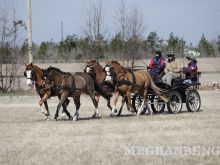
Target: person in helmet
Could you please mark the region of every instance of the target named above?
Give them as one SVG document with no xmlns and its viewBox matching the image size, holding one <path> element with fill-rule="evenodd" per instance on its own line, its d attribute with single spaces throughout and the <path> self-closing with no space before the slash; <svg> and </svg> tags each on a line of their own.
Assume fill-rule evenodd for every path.
<svg viewBox="0 0 220 165">
<path fill-rule="evenodd" d="M 165 74 L 162 78 L 162 81 L 168 85 L 168 87 L 171 87 L 172 85 L 172 80 L 178 78 L 182 77 L 181 76 L 182 68 L 178 66 L 177 62 L 175 60 L 175 55 L 174 51 L 171 50 L 167 52 L 168 61 L 167 61 L 165 69 Z"/>
<path fill-rule="evenodd" d="M 197 61 L 195 57 L 193 56 L 188 55 L 189 56 L 186 56 L 187 61 L 188 59 L 188 65 L 187 67 L 183 67 L 183 72 L 185 73 L 186 79 L 184 82 L 185 83 L 190 83 L 195 82 L 197 81 L 197 77 L 195 73 L 197 73 L 198 68 L 197 65 Z"/>
<path fill-rule="evenodd" d="M 155 56 L 150 59 L 150 62 L 148 66 L 147 67 L 149 70 L 149 72 L 151 76 L 153 79 L 154 80 L 163 73 L 164 69 L 166 65 L 165 60 L 162 55 L 161 49 L 160 48 L 156 48 L 155 51 Z"/>
</svg>

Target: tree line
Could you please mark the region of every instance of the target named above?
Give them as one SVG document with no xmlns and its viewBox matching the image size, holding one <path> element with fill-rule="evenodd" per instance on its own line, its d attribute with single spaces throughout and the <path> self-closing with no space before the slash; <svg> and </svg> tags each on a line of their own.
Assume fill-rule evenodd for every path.
<svg viewBox="0 0 220 165">
<path fill-rule="evenodd" d="M 172 49 L 180 56 L 182 56 L 186 50 L 193 50 L 199 52 L 201 57 L 220 57 L 220 34 L 215 41 L 209 41 L 205 38 L 205 34 L 202 35 L 200 40 L 196 46 L 189 44 L 181 37 L 177 36 L 172 32 L 167 39 L 161 38 L 156 31 L 152 31 L 146 37 L 144 31 L 146 30 L 145 21 L 142 15 L 142 11 L 137 7 L 127 8 L 125 1 L 122 0 L 119 6 L 115 11 L 114 18 L 114 25 L 117 30 L 112 37 L 106 37 L 107 33 L 104 27 L 104 18 L 102 4 L 102 0 L 97 0 L 95 1 L 89 1 L 85 14 L 82 18 L 83 22 L 81 26 L 83 36 L 78 36 L 74 34 L 70 34 L 63 40 L 59 42 L 48 41 L 42 42 L 38 45 L 34 43 L 34 59 L 37 60 L 77 60 L 94 58 L 95 59 L 110 59 L 114 58 L 130 60 L 132 66 L 136 59 L 146 58 L 153 53 L 153 48 L 160 46 L 165 53 L 168 49 Z M 21 49 L 23 54 L 27 54 L 27 43 L 25 42 Z"/>
</svg>

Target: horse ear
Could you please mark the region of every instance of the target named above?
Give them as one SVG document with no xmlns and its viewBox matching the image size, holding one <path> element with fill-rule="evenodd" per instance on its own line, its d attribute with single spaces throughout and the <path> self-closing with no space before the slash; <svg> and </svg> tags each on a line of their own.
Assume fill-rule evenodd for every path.
<svg viewBox="0 0 220 165">
<path fill-rule="evenodd" d="M 33 63 L 31 61 L 30 65 L 33 66 Z"/>
</svg>

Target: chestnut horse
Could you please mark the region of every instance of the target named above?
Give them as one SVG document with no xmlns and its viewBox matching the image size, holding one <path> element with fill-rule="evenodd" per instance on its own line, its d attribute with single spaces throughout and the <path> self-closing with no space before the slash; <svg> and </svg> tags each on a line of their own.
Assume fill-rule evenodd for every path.
<svg viewBox="0 0 220 165">
<path fill-rule="evenodd" d="M 116 93 L 115 96 L 116 96 L 114 100 L 112 111 L 114 114 L 114 111 L 119 95 L 128 97 L 127 98 L 127 103 L 129 107 L 133 113 L 134 114 L 136 113 L 133 108 L 132 106 L 131 99 L 131 93 L 135 93 L 136 92 L 144 96 L 144 98 L 141 106 L 138 110 L 137 115 L 140 115 L 141 111 L 144 106 L 147 106 L 148 92 L 148 88 L 152 88 L 154 92 L 166 102 L 168 101 L 168 100 L 164 94 L 164 91 L 156 86 L 150 75 L 148 71 L 142 70 L 132 71 L 121 66 L 119 62 L 113 60 L 111 61 L 107 61 L 106 64 L 105 68 L 106 76 L 106 80 L 110 83 L 115 86 Z M 150 114 L 152 113 L 148 107 Z"/>
<path fill-rule="evenodd" d="M 96 95 L 97 97 L 97 101 L 99 102 L 100 95 L 106 99 L 107 101 L 107 105 L 112 111 L 111 103 L 110 105 L 110 100 L 114 91 L 114 87 L 107 84 L 106 85 L 105 77 L 105 73 L 101 65 L 95 60 L 90 60 L 90 61 L 86 63 L 86 68 L 85 66 L 84 72 L 88 73 L 93 79 L 95 84 L 95 89 L 97 93 Z"/>
<path fill-rule="evenodd" d="M 56 90 L 61 99 L 60 99 L 54 119 L 56 120 L 59 112 L 60 107 L 65 101 L 68 97 L 72 97 L 74 101 L 76 107 L 76 111 L 74 115 L 74 120 L 76 121 L 77 120 L 79 115 L 80 101 L 80 97 L 82 93 L 89 95 L 92 100 L 95 107 L 96 108 L 94 112 L 93 117 L 100 114 L 97 108 L 98 107 L 98 103 L 96 99 L 95 98 L 95 91 L 94 82 L 90 75 L 86 73 L 76 73 L 73 75 L 69 73 L 62 72 L 60 69 L 53 67 L 49 67 L 46 71 L 45 69 L 43 74 L 45 85 L 44 91 L 48 91 Z M 41 103 L 45 102 L 50 96 L 48 94 L 48 97 L 42 98 Z"/>
<path fill-rule="evenodd" d="M 106 74 L 102 66 L 95 60 L 90 60 L 90 61 L 86 63 L 86 68 L 85 66 L 84 72 L 90 74 L 93 79 L 95 83 L 95 89 L 97 93 L 96 96 L 98 103 L 99 101 L 100 95 L 106 99 L 107 101 L 107 105 L 111 111 L 112 109 L 112 107 L 110 103 L 110 100 L 113 95 L 115 91 L 115 87 L 112 84 L 105 81 L 106 76 L 105 76 Z M 122 99 L 121 107 L 119 111 L 116 111 L 116 108 L 114 112 L 119 116 L 121 112 L 121 110 L 125 102 L 127 102 L 127 99 L 125 98 Z M 112 113 L 111 116 L 113 115 Z"/>
<path fill-rule="evenodd" d="M 37 66 L 31 63 L 27 65 L 25 63 L 25 68 L 24 75 L 27 79 L 27 84 L 28 86 L 32 86 L 35 85 L 36 90 L 41 99 L 45 97 L 47 97 L 47 93 L 45 93 L 41 91 L 43 88 L 43 82 L 42 78 L 43 74 L 43 70 Z M 48 120 L 50 118 L 50 114 L 48 106 L 47 101 L 45 101 L 44 104 L 46 111 L 47 112 L 43 111 L 42 112 L 46 117 L 45 121 L 46 120 Z M 69 102 L 68 98 L 62 106 L 65 113 L 70 117 L 68 114 L 69 114 L 66 108 L 68 105 L 70 101 Z M 60 100 L 59 96 L 54 93 L 50 95 L 53 96 L 58 96 L 58 97 Z M 41 103 L 40 105 L 42 105 Z"/>
</svg>

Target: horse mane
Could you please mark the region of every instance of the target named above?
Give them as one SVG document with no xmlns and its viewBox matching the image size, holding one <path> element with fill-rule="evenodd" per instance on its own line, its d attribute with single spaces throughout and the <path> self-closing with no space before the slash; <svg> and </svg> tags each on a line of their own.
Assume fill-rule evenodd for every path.
<svg viewBox="0 0 220 165">
<path fill-rule="evenodd" d="M 118 61 L 114 60 L 113 60 L 110 62 L 117 64 L 121 66 L 121 65 Z"/>
<path fill-rule="evenodd" d="M 114 60 L 110 61 L 114 64 L 115 64 L 119 65 L 121 69 L 127 72 L 131 72 L 132 70 L 128 68 L 126 68 L 119 63 L 118 61 Z"/>
<path fill-rule="evenodd" d="M 53 71 L 54 70 L 63 74 L 66 74 L 66 72 L 64 72 L 59 69 L 55 67 L 49 66 L 50 67 L 46 70 L 49 71 Z"/>
<path fill-rule="evenodd" d="M 92 60 L 91 60 L 88 62 L 96 63 L 98 62 L 94 59 Z"/>
</svg>

